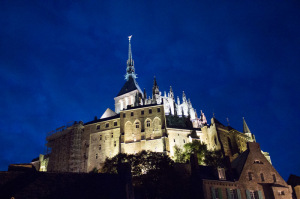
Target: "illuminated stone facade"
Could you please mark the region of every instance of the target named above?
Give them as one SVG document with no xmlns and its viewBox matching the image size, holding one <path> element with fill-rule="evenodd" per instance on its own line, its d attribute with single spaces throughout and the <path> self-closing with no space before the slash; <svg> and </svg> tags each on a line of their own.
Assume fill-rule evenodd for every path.
<svg viewBox="0 0 300 199">
<path fill-rule="evenodd" d="M 213 117 L 209 125 L 203 112 L 198 116 L 190 101 L 183 92 L 181 101 L 178 96 L 176 101 L 171 87 L 169 92 L 162 95 L 155 78 L 152 90 L 152 96 L 147 97 L 146 91 L 141 91 L 136 79 L 134 64 L 132 57 L 130 39 L 126 73 L 125 77 L 126 81 L 118 94 L 114 99 L 115 103 L 115 111 L 107 109 L 101 118 L 96 118 L 92 121 L 85 124 L 81 122 L 59 128 L 54 132 L 47 136 L 47 145 L 51 150 L 47 171 L 88 172 L 95 168 L 101 169 L 106 157 L 112 157 L 119 153 L 137 153 L 142 150 L 147 150 L 166 153 L 173 159 L 175 145 L 181 148 L 187 143 L 198 140 L 206 144 L 209 150 L 222 150 L 225 155 L 229 156 L 231 161 L 241 153 L 247 149 L 247 142 L 252 142 L 256 140 L 244 120 L 244 132 L 242 133 L 228 126 L 224 126 Z"/>
</svg>

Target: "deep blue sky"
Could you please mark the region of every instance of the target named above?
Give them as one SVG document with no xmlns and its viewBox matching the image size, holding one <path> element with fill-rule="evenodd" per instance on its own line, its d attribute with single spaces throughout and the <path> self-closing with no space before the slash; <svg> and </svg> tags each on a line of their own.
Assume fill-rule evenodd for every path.
<svg viewBox="0 0 300 199">
<path fill-rule="evenodd" d="M 250 129 L 255 135 L 263 150 L 269 152 L 274 166 L 286 180 L 290 172 L 300 176 L 300 138 L 299 133 L 300 89 L 299 70 L 300 56 L 300 2 L 295 0 L 279 1 L 144 1 L 74 1 L 22 0 L 18 1 L 2 0 L 0 4 L 0 117 L 0 170 L 7 170 L 8 164 L 29 162 L 45 150 L 45 141 L 46 133 L 71 121 L 91 121 L 97 114 L 99 118 L 108 107 L 114 109 L 114 98 L 124 84 L 128 45 L 127 36 L 132 34 L 132 48 L 139 85 L 150 94 L 155 74 L 161 91 L 168 90 L 171 84 L 176 95 L 182 96 L 183 89 L 198 113 L 203 110 L 207 117 L 211 119 L 213 111 L 217 119 L 226 124 L 227 116 L 232 127 L 242 131 L 242 117 L 245 117 Z"/>
</svg>

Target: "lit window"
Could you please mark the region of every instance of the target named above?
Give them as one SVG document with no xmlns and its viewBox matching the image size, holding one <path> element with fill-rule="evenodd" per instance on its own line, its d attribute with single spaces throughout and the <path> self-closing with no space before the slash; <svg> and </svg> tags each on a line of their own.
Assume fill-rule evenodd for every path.
<svg viewBox="0 0 300 199">
<path fill-rule="evenodd" d="M 284 191 L 278 191 L 278 195 L 285 195 Z"/>
<path fill-rule="evenodd" d="M 152 109 L 149 109 L 149 114 L 152 114 Z"/>
<path fill-rule="evenodd" d="M 97 130 L 101 129 L 100 128 L 100 125 L 97 125 Z"/>
<path fill-rule="evenodd" d="M 134 112 L 131 112 L 131 116 L 134 116 Z"/>
<path fill-rule="evenodd" d="M 117 122 L 114 122 L 114 126 L 117 126 Z"/>
<path fill-rule="evenodd" d="M 224 168 L 218 168 L 218 173 L 220 181 L 221 180 L 226 180 L 225 172 Z"/>
<path fill-rule="evenodd" d="M 139 128 L 139 122 L 136 123 L 136 128 Z"/>
<path fill-rule="evenodd" d="M 150 127 L 150 122 L 151 121 L 147 120 L 147 127 Z"/>
<path fill-rule="evenodd" d="M 157 108 L 157 112 L 160 112 L 160 108 Z"/>
<path fill-rule="evenodd" d="M 106 128 L 110 127 L 109 126 L 109 123 L 106 123 Z"/>
<path fill-rule="evenodd" d="M 96 159 L 98 159 L 98 154 L 96 154 Z"/>
<path fill-rule="evenodd" d="M 99 150 L 101 150 L 101 145 L 99 145 Z"/>
<path fill-rule="evenodd" d="M 144 110 L 142 110 L 141 113 L 141 115 L 144 115 Z"/>
</svg>

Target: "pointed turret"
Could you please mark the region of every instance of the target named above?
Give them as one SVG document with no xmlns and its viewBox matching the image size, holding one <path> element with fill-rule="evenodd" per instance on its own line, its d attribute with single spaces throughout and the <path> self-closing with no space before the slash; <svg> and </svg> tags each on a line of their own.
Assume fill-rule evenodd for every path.
<svg viewBox="0 0 300 199">
<path fill-rule="evenodd" d="M 127 66 L 125 78 L 128 82 L 129 78 L 130 77 L 131 77 L 135 79 L 136 78 L 137 78 L 135 73 L 134 62 L 132 56 L 131 45 L 131 41 L 132 35 L 128 37 L 129 41 L 129 45 L 128 54 Z"/>
<path fill-rule="evenodd" d="M 251 133 L 251 132 L 243 116 L 243 132 L 246 133 Z"/>
<path fill-rule="evenodd" d="M 159 94 L 159 88 L 157 84 L 156 78 L 154 75 L 154 81 L 152 90 L 153 98 L 154 96 Z"/>
<path fill-rule="evenodd" d="M 184 92 L 183 90 L 183 92 L 182 99 L 183 103 L 187 101 L 186 96 Z"/>
<path fill-rule="evenodd" d="M 170 87 L 170 91 L 169 94 L 170 92 L 170 96 L 173 100 L 174 99 L 174 95 L 171 85 Z"/>
<path fill-rule="evenodd" d="M 256 142 L 255 135 L 251 133 L 251 132 L 243 116 L 243 131 L 245 134 L 246 135 L 249 137 L 251 142 Z"/>
</svg>

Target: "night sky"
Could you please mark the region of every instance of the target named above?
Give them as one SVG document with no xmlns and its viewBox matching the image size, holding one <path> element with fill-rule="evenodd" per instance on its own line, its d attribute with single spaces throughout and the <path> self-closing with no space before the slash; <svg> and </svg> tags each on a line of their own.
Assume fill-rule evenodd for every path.
<svg viewBox="0 0 300 199">
<path fill-rule="evenodd" d="M 299 69 L 300 57 L 300 1 L 293 0 L 277 1 L 158 1 L 85 1 L 66 0 L 60 1 L 36 0 L 26 1 L 0 0 L 0 7 L 0 134 L 0 170 L 7 170 L 8 165 L 14 163 L 27 163 L 40 154 L 45 152 L 46 134 L 70 121 L 90 122 L 96 116 L 100 117 L 108 107 L 114 110 L 114 99 L 125 82 L 124 78 L 128 53 L 128 36 L 132 35 L 132 49 L 139 86 L 150 94 L 155 75 L 161 92 L 168 91 L 171 85 L 176 95 L 182 97 L 183 90 L 199 113 L 202 109 L 209 120 L 214 115 L 222 124 L 227 124 L 227 116 L 232 127 L 242 131 L 242 116 L 246 119 L 248 126 L 260 144 L 263 151 L 269 152 L 274 166 L 286 181 L 290 173 L 300 175 L 300 139 L 299 132 L 300 90 Z"/>
</svg>

